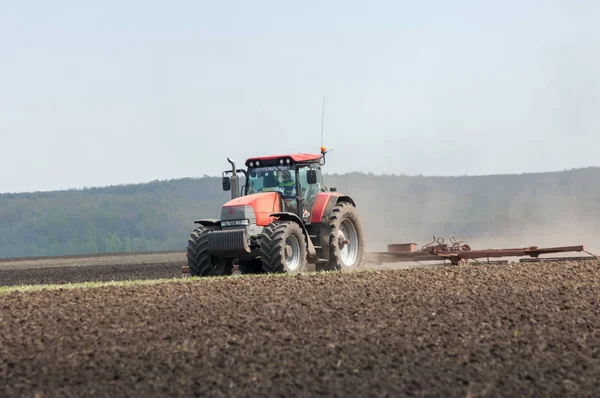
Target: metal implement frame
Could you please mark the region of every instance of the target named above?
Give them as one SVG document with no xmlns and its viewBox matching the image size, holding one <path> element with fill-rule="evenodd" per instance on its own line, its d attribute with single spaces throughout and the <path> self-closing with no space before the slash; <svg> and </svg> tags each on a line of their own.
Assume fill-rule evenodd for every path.
<svg viewBox="0 0 600 398">
<path fill-rule="evenodd" d="M 507 257 L 529 257 L 529 259 L 521 259 L 521 262 L 530 262 L 551 260 L 556 261 L 567 261 L 597 259 L 595 255 L 585 251 L 584 245 L 549 247 L 541 248 L 537 246 L 532 246 L 525 248 L 492 249 L 474 250 L 467 244 L 451 237 L 451 244 L 445 244 L 443 238 L 434 237 L 434 241 L 419 250 L 414 250 L 415 243 L 403 243 L 389 244 L 387 252 L 372 252 L 366 254 L 366 263 L 377 264 L 405 262 L 434 261 L 449 260 L 452 265 L 458 265 L 462 261 Z M 540 258 L 539 256 L 546 254 L 567 253 L 569 252 L 585 252 L 590 256 L 555 258 Z"/>
</svg>

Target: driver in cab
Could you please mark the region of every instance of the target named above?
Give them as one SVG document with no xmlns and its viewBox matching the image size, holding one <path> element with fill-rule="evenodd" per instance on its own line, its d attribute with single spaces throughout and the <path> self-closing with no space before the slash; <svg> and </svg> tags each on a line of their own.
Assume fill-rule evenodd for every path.
<svg viewBox="0 0 600 398">
<path fill-rule="evenodd" d="M 279 182 L 279 188 L 284 196 L 290 196 L 294 195 L 296 186 L 295 182 L 292 178 L 290 170 L 285 170 L 281 172 L 281 178 Z"/>
<path fill-rule="evenodd" d="M 256 181 L 252 181 L 249 192 L 268 192 L 279 191 L 285 196 L 291 196 L 295 195 L 296 187 L 296 183 L 292 176 L 292 172 L 289 170 L 281 170 L 283 171 L 269 172 L 260 175 L 260 178 L 255 178 Z M 262 185 L 259 189 L 254 185 L 262 179 Z"/>
</svg>

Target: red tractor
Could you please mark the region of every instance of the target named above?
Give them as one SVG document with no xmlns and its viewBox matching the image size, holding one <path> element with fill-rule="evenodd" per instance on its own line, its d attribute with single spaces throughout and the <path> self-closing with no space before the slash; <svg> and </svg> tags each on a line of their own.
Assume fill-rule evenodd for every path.
<svg viewBox="0 0 600 398">
<path fill-rule="evenodd" d="M 297 154 L 248 158 L 245 164 L 247 169 L 236 169 L 235 162 L 227 158 L 233 169 L 223 172 L 222 186 L 225 191 L 231 190 L 232 199 L 223 205 L 220 219 L 203 219 L 194 222 L 200 225 L 192 232 L 188 242 L 187 253 L 189 272 L 191 276 L 214 276 L 231 274 L 236 261 L 241 273 L 298 273 L 315 270 L 355 270 L 364 263 L 365 249 L 363 225 L 352 198 L 324 186 L 321 169 L 325 162 L 326 148 L 321 148 L 321 154 Z M 244 184 L 239 188 L 240 174 L 244 174 Z"/>
</svg>

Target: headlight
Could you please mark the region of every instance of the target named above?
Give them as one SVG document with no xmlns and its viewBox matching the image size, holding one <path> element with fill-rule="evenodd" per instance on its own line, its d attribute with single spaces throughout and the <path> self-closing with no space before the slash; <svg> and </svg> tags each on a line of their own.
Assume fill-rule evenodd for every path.
<svg viewBox="0 0 600 398">
<path fill-rule="evenodd" d="M 248 226 L 249 224 L 249 220 L 245 219 L 243 220 L 234 220 L 222 221 L 221 224 L 222 227 L 235 226 Z"/>
</svg>

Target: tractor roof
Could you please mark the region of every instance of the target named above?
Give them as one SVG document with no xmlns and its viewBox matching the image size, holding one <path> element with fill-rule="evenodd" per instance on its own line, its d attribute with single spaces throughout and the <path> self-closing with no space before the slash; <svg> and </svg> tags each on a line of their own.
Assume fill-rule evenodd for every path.
<svg viewBox="0 0 600 398">
<path fill-rule="evenodd" d="M 281 159 L 290 158 L 295 162 L 307 162 L 318 161 L 322 158 L 321 154 L 299 153 L 295 154 L 276 155 L 256 157 L 248 158 L 246 162 L 265 161 Z"/>
</svg>

